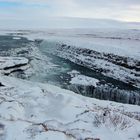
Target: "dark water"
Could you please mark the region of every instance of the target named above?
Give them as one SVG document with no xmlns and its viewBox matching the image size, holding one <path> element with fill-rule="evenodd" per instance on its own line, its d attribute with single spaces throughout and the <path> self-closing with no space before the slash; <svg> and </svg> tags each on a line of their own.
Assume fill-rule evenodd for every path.
<svg viewBox="0 0 140 140">
<path fill-rule="evenodd" d="M 12 48 L 17 48 L 24 47 L 30 42 L 27 38 L 21 37 L 19 38 L 21 39 L 12 39 L 17 36 L 4 35 L 2 36 L 1 34 L 0 39 L 0 51 L 6 51 Z"/>
</svg>

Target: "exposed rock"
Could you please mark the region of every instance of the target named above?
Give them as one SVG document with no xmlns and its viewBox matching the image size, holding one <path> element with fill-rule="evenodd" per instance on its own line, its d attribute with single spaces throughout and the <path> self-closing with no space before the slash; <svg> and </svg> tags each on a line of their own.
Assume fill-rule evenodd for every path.
<svg viewBox="0 0 140 140">
<path fill-rule="evenodd" d="M 28 59 L 23 57 L 0 57 L 0 70 L 6 70 L 19 67 L 24 66 L 28 64 Z"/>
<path fill-rule="evenodd" d="M 24 72 L 30 68 L 29 61 L 27 58 L 21 57 L 0 57 L 0 72 L 3 74 L 9 76 L 7 75 L 16 74 L 14 73 L 18 74 L 18 73 L 22 76 L 23 73 L 24 75 Z M 20 76 L 15 76 L 18 77 Z"/>
<path fill-rule="evenodd" d="M 5 140 L 5 127 L 1 122 L 0 125 L 0 140 Z"/>
<path fill-rule="evenodd" d="M 0 81 L 0 87 L 3 86 L 4 86 Z"/>
</svg>

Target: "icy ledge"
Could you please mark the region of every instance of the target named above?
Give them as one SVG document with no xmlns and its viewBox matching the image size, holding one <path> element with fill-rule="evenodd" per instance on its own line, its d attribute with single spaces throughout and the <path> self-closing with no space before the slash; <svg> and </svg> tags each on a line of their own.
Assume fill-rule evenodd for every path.
<svg viewBox="0 0 140 140">
<path fill-rule="evenodd" d="M 70 91 L 66 90 L 47 84 L 35 83 L 24 80 L 19 79 L 6 76 L 0 75 L 0 84 L 1 82 L 0 91 L 0 139 L 3 140 L 47 140 L 45 139 L 52 140 L 111 140 L 131 140 L 129 139 L 139 140 L 140 124 L 140 106 L 128 105 L 121 104 L 108 101 L 103 101 L 89 98 L 78 95 Z"/>
<path fill-rule="evenodd" d="M 74 70 L 71 72 L 68 73 L 70 74 L 72 78 L 70 82 L 72 84 L 79 85 L 88 86 L 93 85 L 91 86 L 97 87 L 97 83 L 99 83 L 99 80 L 97 79 L 82 75 L 77 71 Z"/>
<path fill-rule="evenodd" d="M 28 59 L 27 59 L 23 57 L 0 57 L 0 70 L 4 69 L 5 70 L 16 67 L 21 66 L 28 64 Z"/>
<path fill-rule="evenodd" d="M 21 57 L 0 57 L 0 73 L 4 74 L 5 75 L 11 75 L 17 73 L 21 74 L 22 73 L 26 71 L 26 70 L 30 68 L 29 61 L 27 58 Z"/>
</svg>

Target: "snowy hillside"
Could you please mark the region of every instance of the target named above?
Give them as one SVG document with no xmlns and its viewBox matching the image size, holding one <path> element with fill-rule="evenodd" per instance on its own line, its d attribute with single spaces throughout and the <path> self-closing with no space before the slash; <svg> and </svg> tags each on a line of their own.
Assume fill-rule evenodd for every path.
<svg viewBox="0 0 140 140">
<path fill-rule="evenodd" d="M 28 140 L 26 139 L 37 140 L 43 139 L 56 140 L 60 139 L 81 140 L 107 140 L 111 139 L 116 140 L 128 140 L 130 139 L 139 140 L 140 124 L 140 106 L 128 105 L 106 101 L 102 101 L 81 96 L 74 93 L 70 91 L 66 90 L 47 84 L 35 83 L 27 81 L 1 75 L 0 78 L 0 115 L 0 134 L 1 140 L 17 139 L 18 140 Z"/>
</svg>

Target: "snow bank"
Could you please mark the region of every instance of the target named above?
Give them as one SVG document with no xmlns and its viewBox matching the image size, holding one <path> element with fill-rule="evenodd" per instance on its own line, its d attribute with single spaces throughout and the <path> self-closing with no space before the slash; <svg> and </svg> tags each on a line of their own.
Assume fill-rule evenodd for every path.
<svg viewBox="0 0 140 140">
<path fill-rule="evenodd" d="M 4 140 L 14 139 L 21 140 L 25 140 L 29 139 L 33 140 L 41 140 L 45 139 L 54 140 L 58 140 L 58 138 L 64 140 L 73 140 L 71 139 L 80 140 L 91 139 L 95 140 L 99 139 L 103 140 L 107 140 L 111 139 L 116 140 L 120 139 L 125 140 L 129 140 L 130 138 L 139 139 L 138 135 L 140 130 L 140 118 L 138 117 L 140 113 L 140 106 L 126 105 L 112 102 L 108 101 L 102 101 L 81 96 L 74 93 L 70 91 L 66 90 L 47 84 L 36 83 L 5 76 L 0 75 L 0 81 L 4 86 L 0 87 L 0 117 L 1 137 Z"/>
<path fill-rule="evenodd" d="M 86 86 L 90 86 L 91 85 L 95 87 L 96 87 L 98 82 L 100 81 L 98 80 L 97 79 L 82 75 L 75 71 L 70 72 L 72 73 L 68 73 L 71 74 L 72 78 L 70 82 L 72 84 L 81 85 Z"/>
</svg>

